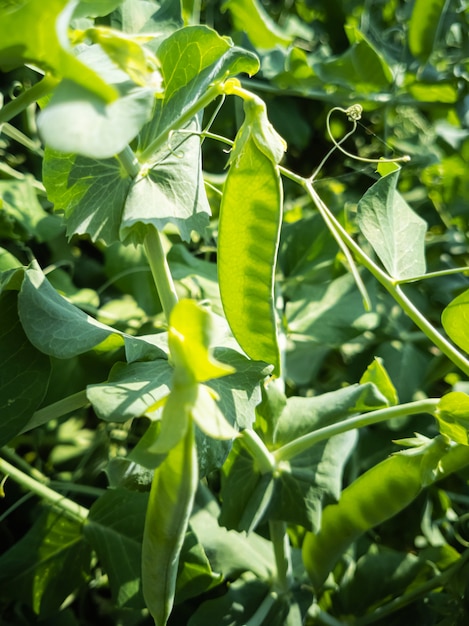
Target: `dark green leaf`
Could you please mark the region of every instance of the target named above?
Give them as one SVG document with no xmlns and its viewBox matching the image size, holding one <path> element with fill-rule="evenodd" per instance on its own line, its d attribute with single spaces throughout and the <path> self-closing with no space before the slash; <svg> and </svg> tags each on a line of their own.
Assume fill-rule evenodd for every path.
<svg viewBox="0 0 469 626">
<path fill-rule="evenodd" d="M 427 61 L 435 46 L 435 39 L 439 29 L 441 17 L 446 5 L 445 0 L 415 0 L 411 18 L 409 24 L 408 42 L 411 53 L 422 62 Z"/>
<path fill-rule="evenodd" d="M 5 445 L 16 435 L 20 433 L 42 401 L 47 391 L 51 368 L 49 358 L 35 348 L 28 340 L 21 326 L 17 312 L 17 297 L 15 292 L 7 291 L 0 295 L 0 318 L 2 322 L 0 329 L 0 353 L 2 357 L 2 367 L 0 371 L 0 411 L 2 416 L 0 430 L 0 445 Z"/>
</svg>

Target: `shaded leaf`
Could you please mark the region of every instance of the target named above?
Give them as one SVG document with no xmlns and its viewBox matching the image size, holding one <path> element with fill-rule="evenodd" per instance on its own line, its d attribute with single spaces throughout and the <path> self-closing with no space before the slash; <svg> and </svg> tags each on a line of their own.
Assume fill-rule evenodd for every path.
<svg viewBox="0 0 469 626">
<path fill-rule="evenodd" d="M 391 277 L 399 279 L 408 279 L 425 273 L 425 244 L 426 222 L 412 210 L 396 189 L 400 171 L 395 171 L 378 180 L 364 195 L 358 204 L 358 224 L 360 229 L 373 248 Z"/>
<path fill-rule="evenodd" d="M 461 348 L 467 353 L 469 353 L 469 290 L 466 290 L 454 299 L 443 311 L 441 319 L 444 329 L 448 335 L 457 346 Z"/>
</svg>

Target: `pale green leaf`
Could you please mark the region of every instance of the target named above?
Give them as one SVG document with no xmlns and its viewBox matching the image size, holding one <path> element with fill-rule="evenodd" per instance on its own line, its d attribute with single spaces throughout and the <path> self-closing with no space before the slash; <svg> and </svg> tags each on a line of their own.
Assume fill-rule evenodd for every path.
<svg viewBox="0 0 469 626">
<path fill-rule="evenodd" d="M 217 405 L 214 392 L 208 387 L 204 385 L 198 385 L 197 398 L 192 409 L 192 416 L 196 424 L 205 434 L 214 439 L 225 440 L 232 440 L 238 436 L 238 431 L 233 428 L 227 420 Z"/>
<path fill-rule="evenodd" d="M 465 445 L 469 445 L 469 396 L 461 392 L 450 392 L 442 397 L 438 404 L 435 416 L 437 418 L 441 434 L 446 435 L 455 442 Z"/>
<path fill-rule="evenodd" d="M 221 10 L 224 11 L 229 10 L 235 27 L 238 31 L 245 32 L 256 48 L 263 49 L 270 49 L 279 46 L 287 46 L 292 43 L 293 37 L 276 24 L 265 10 L 260 2 L 256 0 L 225 0 L 222 5 Z"/>
<path fill-rule="evenodd" d="M 393 279 L 408 279 L 424 274 L 426 269 L 425 258 L 425 244 L 426 222 L 412 210 L 396 188 L 400 171 L 395 171 L 378 180 L 364 195 L 358 203 L 358 224 L 360 229 Z"/>
<path fill-rule="evenodd" d="M 448 335 L 457 346 L 461 348 L 467 353 L 469 353 L 469 289 L 458 296 L 443 310 L 442 317 L 442 322 L 444 329 Z"/>
<path fill-rule="evenodd" d="M 445 0 L 416 0 L 413 7 L 411 18 L 409 23 L 408 40 L 410 52 L 422 62 L 427 61 L 434 48 L 436 35 L 437 35 L 442 14 L 447 4 Z"/>
<path fill-rule="evenodd" d="M 74 18 L 81 17 L 95 17 L 106 16 L 122 4 L 124 0 L 79 0 L 79 2 L 75 9 L 73 14 Z"/>
<path fill-rule="evenodd" d="M 398 402 L 398 397 L 397 392 L 383 364 L 382 359 L 375 357 L 371 364 L 367 368 L 360 380 L 360 384 L 370 383 L 374 384 L 387 402 L 387 406 L 395 406 Z"/>
<path fill-rule="evenodd" d="M 128 74 L 117 67 L 109 58 L 100 46 L 94 45 L 84 49 L 77 57 L 92 68 L 108 83 L 114 85 L 121 97 L 107 104 L 87 87 L 70 80 L 64 80 L 56 89 L 49 103 L 41 112 L 38 118 L 38 126 L 46 144 L 55 150 L 67 153 L 74 153 L 92 158 L 105 159 L 120 153 L 136 136 L 141 128 L 150 119 L 156 89 L 148 86 L 140 87 L 131 82 Z"/>
<path fill-rule="evenodd" d="M 7 71 L 27 63 L 33 63 L 46 71 L 51 72 L 58 78 L 66 78 L 80 85 L 89 92 L 90 91 L 107 103 L 117 98 L 118 92 L 85 63 L 74 56 L 68 38 L 68 28 L 75 3 L 71 3 L 66 0 L 21 0 L 12 4 L 3 2 L 0 8 L 0 67 Z"/>
</svg>

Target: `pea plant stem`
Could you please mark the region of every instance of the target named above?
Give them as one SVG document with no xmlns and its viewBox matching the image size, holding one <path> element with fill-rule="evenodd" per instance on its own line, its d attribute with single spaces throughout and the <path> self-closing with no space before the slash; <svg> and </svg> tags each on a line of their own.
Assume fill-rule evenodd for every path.
<svg viewBox="0 0 469 626">
<path fill-rule="evenodd" d="M 397 418 L 415 414 L 426 413 L 433 415 L 440 400 L 435 398 L 431 399 L 426 399 L 386 408 L 355 416 L 316 430 L 300 437 L 289 443 L 275 450 L 272 454 L 277 464 L 283 461 L 287 461 L 300 454 L 319 442 L 341 433 Z"/>
<path fill-rule="evenodd" d="M 155 228 L 150 227 L 147 232 L 143 244 L 152 275 L 158 292 L 165 317 L 168 321 L 172 309 L 178 300 L 176 289 L 163 248 L 159 231 Z M 135 154 L 128 145 L 117 157 L 119 161 L 129 175 L 135 180 L 140 173 L 140 167 L 139 162 Z"/>
<path fill-rule="evenodd" d="M 276 465 L 274 457 L 269 451 L 261 439 L 254 430 L 246 429 L 241 432 L 241 441 L 256 462 L 257 467 L 262 474 L 272 473 L 275 471 Z"/>
<path fill-rule="evenodd" d="M 36 479 L 23 472 L 13 465 L 4 459 L 0 457 L 0 472 L 9 477 L 26 489 L 33 493 L 50 504 L 57 510 L 65 515 L 70 519 L 74 521 L 83 522 L 87 519 L 88 513 L 88 509 L 63 496 Z"/>
<path fill-rule="evenodd" d="M 172 276 L 163 248 L 160 235 L 157 229 L 151 228 L 148 232 L 144 241 L 144 247 L 153 277 L 160 299 L 166 319 L 169 321 L 169 317 L 173 307 L 177 303 L 178 299 Z"/>
<path fill-rule="evenodd" d="M 289 540 L 286 530 L 286 523 L 278 520 L 269 520 L 269 524 L 270 538 L 273 545 L 277 571 L 276 584 L 280 593 L 287 593 L 291 587 L 293 580 L 292 570 L 291 551 Z"/>
<path fill-rule="evenodd" d="M 415 306 L 403 291 L 399 284 L 377 266 L 363 251 L 360 247 L 346 231 L 324 203 L 309 180 L 303 179 L 303 186 L 311 198 L 332 232 L 337 234 L 352 252 L 358 260 L 382 285 L 391 295 L 407 315 L 441 352 L 457 366 L 469 378 L 469 362 L 426 318 Z"/>
</svg>

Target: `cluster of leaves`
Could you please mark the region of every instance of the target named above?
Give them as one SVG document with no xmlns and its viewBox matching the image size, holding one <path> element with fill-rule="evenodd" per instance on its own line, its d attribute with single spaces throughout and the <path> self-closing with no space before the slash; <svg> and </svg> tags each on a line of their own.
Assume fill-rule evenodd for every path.
<svg viewBox="0 0 469 626">
<path fill-rule="evenodd" d="M 463 0 L 381 0 L 372 4 L 357 0 L 270 2 L 227 0 L 221 4 L 168 0 L 0 0 L 0 156 L 1 474 L 0 612 L 4 625 L 123 626 L 224 624 L 234 626 L 397 623 L 462 624 L 467 620 L 467 506 L 469 333 L 465 324 L 467 309 L 469 106 L 467 54 L 469 10 Z"/>
</svg>

